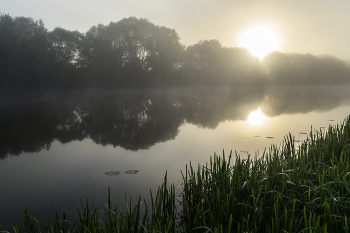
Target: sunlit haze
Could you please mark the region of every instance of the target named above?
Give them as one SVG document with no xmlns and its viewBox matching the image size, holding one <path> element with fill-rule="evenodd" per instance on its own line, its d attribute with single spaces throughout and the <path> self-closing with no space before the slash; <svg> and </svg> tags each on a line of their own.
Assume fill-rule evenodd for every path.
<svg viewBox="0 0 350 233">
<path fill-rule="evenodd" d="M 343 212 L 347 212 L 348 194 L 342 182 L 336 185 L 338 189 L 318 201 L 318 191 L 349 171 L 342 171 L 318 183 L 327 168 L 327 175 L 333 172 L 327 152 L 319 132 L 332 139 L 331 143 L 339 142 L 334 148 L 346 148 L 350 140 L 346 139 L 350 110 L 350 0 L 243 0 L 146 0 L 62 0 L 58 1 L 38 0 L 0 0 L 0 155 L 0 187 L 5 187 L 0 196 L 0 233 L 22 228 L 44 229 L 59 222 L 68 231 L 89 229 L 93 222 L 103 222 L 88 205 L 105 206 L 106 202 L 126 213 L 133 200 L 134 209 L 127 212 L 131 216 L 140 216 L 145 224 L 139 225 L 139 218 L 122 218 L 110 215 L 112 208 L 106 208 L 105 214 L 113 220 L 95 226 L 100 230 L 114 227 L 108 222 L 120 222 L 119 226 L 136 226 L 135 231 L 169 229 L 174 232 L 181 228 L 186 232 L 199 228 L 213 229 L 219 225 L 224 232 L 238 232 L 250 229 L 260 232 L 280 226 L 277 231 L 300 232 L 307 228 L 326 229 L 330 221 L 323 213 L 309 204 L 307 211 L 320 221 L 306 224 L 293 216 L 303 216 L 306 210 L 303 203 L 322 202 L 329 197 L 334 223 L 330 224 L 329 233 L 346 229 Z M 214 188 L 214 193 L 231 193 L 232 197 L 217 198 L 206 194 L 205 187 L 211 189 L 217 168 L 223 179 Z M 153 213 L 160 208 L 147 208 L 146 203 L 159 203 L 164 195 L 168 203 L 156 217 Z M 244 208 L 253 205 L 251 195 L 260 196 L 261 208 Z M 177 191 L 184 193 L 186 202 L 173 205 Z M 210 204 L 227 205 L 217 199 L 233 200 L 225 211 Z M 288 190 L 285 202 L 277 203 L 283 190 Z M 276 172 L 290 171 L 290 182 Z M 321 156 L 316 157 L 306 149 L 314 146 Z M 187 210 L 198 205 L 202 205 L 188 218 Z M 289 222 L 285 227 L 282 219 L 272 218 L 282 214 Z M 341 159 L 346 149 L 332 151 Z M 224 216 L 218 221 L 211 221 L 211 214 Z M 298 181 L 312 179 L 308 187 Z M 76 220 L 80 222 L 78 226 L 64 223 Z M 26 213 L 27 208 L 36 215 L 34 219 Z M 284 156 L 285 151 L 292 151 L 296 156 Z M 178 217 L 187 216 L 179 224 L 174 220 Z M 190 195 L 193 191 L 204 196 L 197 198 Z M 194 186 L 197 180 L 203 180 L 203 185 Z M 313 201 L 308 200 L 305 190 L 313 197 Z M 48 217 L 48 211 L 54 211 L 54 217 Z M 290 203 L 297 203 L 291 212 Z M 337 201 L 331 196 L 337 192 Z M 83 218 L 77 218 L 83 209 Z M 245 222 L 243 227 L 234 223 Z M 231 215 L 238 208 L 239 214 Z M 338 211 L 343 202 L 345 207 Z M 200 220 L 209 218 L 208 223 Z"/>
<path fill-rule="evenodd" d="M 31 17 L 36 20 L 42 19 L 49 30 L 59 27 L 69 30 L 77 30 L 81 32 L 86 32 L 92 26 L 100 24 L 107 25 L 112 21 L 116 22 L 124 18 L 134 16 L 138 18 L 146 18 L 154 24 L 174 29 L 179 34 L 182 43 L 188 46 L 197 43 L 201 40 L 218 39 L 223 46 L 230 47 L 240 47 L 241 36 L 247 31 L 259 25 L 267 25 L 272 28 L 277 35 L 280 42 L 278 50 L 284 53 L 309 53 L 315 55 L 329 54 L 341 59 L 350 59 L 350 44 L 348 40 L 350 36 L 350 15 L 350 1 L 345 0 L 337 1 L 302 0 L 284 1 L 277 0 L 257 1 L 219 1 L 171 0 L 167 1 L 153 0 L 145 1 L 141 0 L 127 1 L 116 0 L 112 1 L 107 0 L 95 1 L 88 0 L 84 1 L 53 1 L 37 0 L 33 1 L 19 0 L 2 0 L 0 6 L 1 13 L 9 14 L 13 17 L 18 16 Z M 258 47 L 259 52 L 252 51 L 254 48 L 248 48 L 261 59 L 263 53 L 276 48 L 262 40 L 253 42 L 267 45 L 266 50 Z M 249 47 L 254 47 L 250 43 Z"/>
</svg>

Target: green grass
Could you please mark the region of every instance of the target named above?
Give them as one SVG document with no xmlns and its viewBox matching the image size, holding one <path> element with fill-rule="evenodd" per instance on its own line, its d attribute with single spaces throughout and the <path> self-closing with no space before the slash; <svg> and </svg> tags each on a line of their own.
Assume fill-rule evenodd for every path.
<svg viewBox="0 0 350 233">
<path fill-rule="evenodd" d="M 131 199 L 127 202 L 128 210 L 123 212 L 112 203 L 109 190 L 107 204 L 102 208 L 90 207 L 88 202 L 77 208 L 79 219 L 72 223 L 63 215 L 60 219 L 57 213 L 55 222 L 45 221 L 45 229 L 39 229 L 38 221 L 25 210 L 25 222 L 23 227 L 13 224 L 14 232 L 277 232 L 349 232 L 350 198 L 350 127 L 349 116 L 342 124 L 329 127 L 326 133 L 311 130 L 307 140 L 302 143 L 297 149 L 294 143 L 294 139 L 289 133 L 280 148 L 272 146 L 260 157 L 243 159 L 236 154 L 214 156 L 206 166 L 200 166 L 196 169 L 190 164 L 182 174 L 182 182 L 180 192 L 176 193 L 174 184 L 168 186 L 166 174 L 163 183 L 157 191 L 156 195 L 151 194 L 151 204 L 144 203 L 145 211 L 141 213 L 141 196 L 132 207 Z"/>
</svg>

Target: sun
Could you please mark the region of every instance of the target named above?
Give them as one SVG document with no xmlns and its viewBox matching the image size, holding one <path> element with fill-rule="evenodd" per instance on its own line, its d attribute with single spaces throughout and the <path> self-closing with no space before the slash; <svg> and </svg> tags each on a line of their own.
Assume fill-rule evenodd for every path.
<svg viewBox="0 0 350 233">
<path fill-rule="evenodd" d="M 261 124 L 267 117 L 261 112 L 260 108 L 258 108 L 257 111 L 254 111 L 249 114 L 247 121 L 252 124 L 257 125 Z"/>
<path fill-rule="evenodd" d="M 273 29 L 266 27 L 261 27 L 255 27 L 250 29 L 246 31 L 242 34 L 240 42 L 240 46 L 248 49 L 251 54 L 257 57 L 258 57 L 261 61 L 264 56 L 273 51 L 274 51 L 278 50 L 279 44 L 279 39 L 277 35 L 275 33 Z"/>
</svg>

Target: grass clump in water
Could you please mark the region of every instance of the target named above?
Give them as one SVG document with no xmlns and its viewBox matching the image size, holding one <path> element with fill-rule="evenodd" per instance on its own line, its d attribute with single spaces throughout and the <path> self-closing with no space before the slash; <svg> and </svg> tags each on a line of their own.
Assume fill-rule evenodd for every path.
<svg viewBox="0 0 350 233">
<path fill-rule="evenodd" d="M 57 213 L 55 223 L 45 222 L 45 229 L 39 229 L 38 221 L 25 212 L 24 232 L 203 232 L 338 232 L 349 232 L 350 197 L 350 124 L 348 117 L 342 125 L 330 126 L 325 134 L 321 131 L 310 132 L 309 138 L 296 149 L 293 138 L 289 133 L 280 148 L 273 146 L 259 158 L 251 158 L 243 159 L 239 156 L 230 154 L 227 158 L 214 155 L 209 164 L 194 169 L 190 163 L 183 174 L 182 187 L 179 195 L 176 195 L 174 185 L 167 186 L 167 175 L 157 192 L 156 196 L 151 195 L 151 205 L 144 204 L 145 210 L 144 215 L 140 216 L 141 196 L 133 209 L 130 205 L 128 210 L 124 213 L 111 203 L 109 193 L 107 205 L 101 210 L 97 208 L 89 208 L 88 203 L 77 209 L 79 216 L 78 220 L 73 223 L 68 221 L 65 216 L 59 220 Z M 14 223 L 13 227 L 15 232 L 22 232 L 20 227 Z"/>
</svg>

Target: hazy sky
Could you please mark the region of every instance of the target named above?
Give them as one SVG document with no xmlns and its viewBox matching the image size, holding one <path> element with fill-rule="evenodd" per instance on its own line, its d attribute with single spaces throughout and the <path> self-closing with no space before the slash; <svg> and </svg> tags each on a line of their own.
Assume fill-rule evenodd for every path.
<svg viewBox="0 0 350 233">
<path fill-rule="evenodd" d="M 240 39 L 245 30 L 263 25 L 273 28 L 280 41 L 279 51 L 284 52 L 310 53 L 315 55 L 324 54 L 330 54 L 342 59 L 350 59 L 350 0 L 210 0 L 59 0 L 0 0 L 0 11 L 14 16 L 22 16 L 31 17 L 36 20 L 42 19 L 49 31 L 58 26 L 70 30 L 87 31 L 90 27 L 101 23 L 106 24 L 112 21 L 118 21 L 123 18 L 133 16 L 140 18 L 146 18 L 155 24 L 175 29 L 181 37 L 181 42 L 187 45 L 191 45 L 205 39 L 218 39 L 223 46 L 234 47 L 240 47 Z"/>
</svg>

